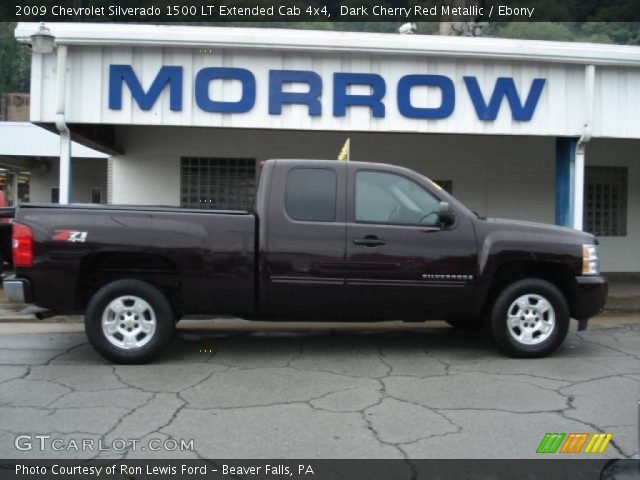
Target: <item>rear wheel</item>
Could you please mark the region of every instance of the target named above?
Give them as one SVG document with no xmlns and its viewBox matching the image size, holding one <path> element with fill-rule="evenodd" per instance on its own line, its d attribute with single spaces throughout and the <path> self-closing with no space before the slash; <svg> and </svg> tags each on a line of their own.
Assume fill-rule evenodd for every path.
<svg viewBox="0 0 640 480">
<path fill-rule="evenodd" d="M 110 283 L 103 287 L 91 298 L 85 314 L 85 330 L 91 344 L 102 356 L 114 362 L 135 364 L 147 362 L 159 354 L 168 344 L 174 329 L 175 315 L 167 299 L 157 288 L 143 281 L 132 279 L 124 279 Z"/>
<path fill-rule="evenodd" d="M 500 349 L 507 354 L 514 357 L 529 358 L 544 357 L 555 351 L 564 340 L 568 331 L 570 321 L 568 304 L 562 292 L 552 284 L 542 279 L 529 278 L 518 281 L 507 287 L 497 298 L 491 310 L 490 317 L 490 324 L 493 337 Z"/>
</svg>

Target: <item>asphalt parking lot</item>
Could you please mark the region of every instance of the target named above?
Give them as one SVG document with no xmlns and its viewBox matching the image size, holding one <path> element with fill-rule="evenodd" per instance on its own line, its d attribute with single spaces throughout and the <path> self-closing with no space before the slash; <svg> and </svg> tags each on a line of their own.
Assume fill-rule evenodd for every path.
<svg viewBox="0 0 640 480">
<path fill-rule="evenodd" d="M 0 458 L 110 457 L 227 458 L 536 458 L 535 450 L 546 432 L 612 432 L 614 438 L 602 456 L 619 457 L 637 452 L 637 403 L 640 396 L 640 316 L 622 316 L 597 319 L 585 333 L 575 333 L 575 322 L 566 343 L 553 357 L 537 360 L 516 360 L 503 357 L 483 334 L 458 333 L 442 323 L 406 327 L 396 323 L 352 327 L 344 325 L 257 324 L 237 321 L 183 322 L 169 350 L 154 364 L 139 366 L 113 366 L 97 355 L 86 342 L 81 324 L 0 324 Z M 20 434 L 45 434 L 61 440 L 54 451 L 48 438 L 43 453 L 32 436 L 31 449 L 17 450 L 14 439 Z M 72 443 L 93 440 L 94 450 L 76 451 Z M 187 451 L 167 450 L 185 439 Z"/>
</svg>

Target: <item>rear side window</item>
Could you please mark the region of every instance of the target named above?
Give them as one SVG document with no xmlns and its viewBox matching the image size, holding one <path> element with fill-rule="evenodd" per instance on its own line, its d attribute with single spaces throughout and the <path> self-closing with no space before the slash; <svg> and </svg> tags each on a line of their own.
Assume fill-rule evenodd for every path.
<svg viewBox="0 0 640 480">
<path fill-rule="evenodd" d="M 334 222 L 336 217 L 336 205 L 337 177 L 334 170 L 322 168 L 296 168 L 289 171 L 286 182 L 285 201 L 285 208 L 289 217 L 296 220 L 326 222 Z"/>
</svg>

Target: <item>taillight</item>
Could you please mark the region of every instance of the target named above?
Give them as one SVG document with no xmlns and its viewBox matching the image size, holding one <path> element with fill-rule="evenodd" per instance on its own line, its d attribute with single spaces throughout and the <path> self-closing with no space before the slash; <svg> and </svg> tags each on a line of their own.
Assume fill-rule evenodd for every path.
<svg viewBox="0 0 640 480">
<path fill-rule="evenodd" d="M 33 264 L 33 238 L 31 228 L 27 226 L 14 221 L 12 227 L 12 239 L 13 261 L 15 267 L 31 267 Z"/>
</svg>

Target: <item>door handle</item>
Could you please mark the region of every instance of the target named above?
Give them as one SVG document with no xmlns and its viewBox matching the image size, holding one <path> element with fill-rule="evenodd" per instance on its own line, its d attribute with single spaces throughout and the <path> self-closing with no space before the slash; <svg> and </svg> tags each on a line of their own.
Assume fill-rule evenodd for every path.
<svg viewBox="0 0 640 480">
<path fill-rule="evenodd" d="M 374 247 L 387 244 L 384 240 L 379 239 L 376 235 L 368 235 L 363 238 L 353 240 L 353 244 L 358 245 L 369 247 Z"/>
</svg>

